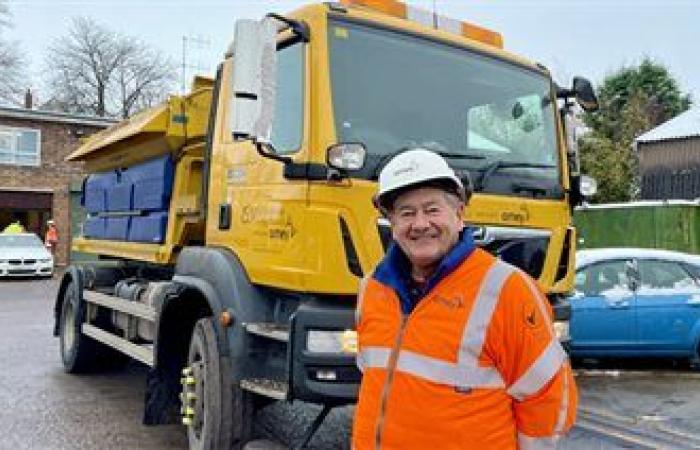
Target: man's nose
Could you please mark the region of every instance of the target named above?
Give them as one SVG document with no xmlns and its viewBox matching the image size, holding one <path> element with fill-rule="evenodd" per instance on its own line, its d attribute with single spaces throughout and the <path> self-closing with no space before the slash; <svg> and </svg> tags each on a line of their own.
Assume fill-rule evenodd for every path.
<svg viewBox="0 0 700 450">
<path fill-rule="evenodd" d="M 430 226 L 430 222 L 428 217 L 425 213 L 421 212 L 417 212 L 415 216 L 412 224 L 412 228 L 416 229 L 420 229 L 420 230 L 429 228 Z"/>
</svg>

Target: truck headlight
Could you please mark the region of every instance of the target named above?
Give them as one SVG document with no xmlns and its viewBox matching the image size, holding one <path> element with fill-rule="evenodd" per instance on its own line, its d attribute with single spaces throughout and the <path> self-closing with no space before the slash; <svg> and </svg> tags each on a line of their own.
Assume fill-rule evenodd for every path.
<svg viewBox="0 0 700 450">
<path fill-rule="evenodd" d="M 554 321 L 554 329 L 555 335 L 560 342 L 565 342 L 570 340 L 569 329 L 569 320 L 565 321 Z"/>
<path fill-rule="evenodd" d="M 307 340 L 306 347 L 309 352 L 320 353 L 342 353 L 353 354 L 357 352 L 357 334 L 355 330 L 334 331 L 310 330 L 307 335 Z"/>
</svg>

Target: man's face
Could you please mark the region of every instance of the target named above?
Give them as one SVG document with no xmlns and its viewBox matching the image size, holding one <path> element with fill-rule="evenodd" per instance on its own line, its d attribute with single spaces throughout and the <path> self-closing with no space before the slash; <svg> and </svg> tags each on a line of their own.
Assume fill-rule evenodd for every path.
<svg viewBox="0 0 700 450">
<path fill-rule="evenodd" d="M 408 191 L 397 198 L 394 203 L 392 211 L 388 214 L 392 229 L 392 236 L 411 262 L 415 274 L 430 275 L 442 259 L 446 255 L 459 239 L 459 234 L 463 227 L 463 204 L 440 189 L 429 187 L 425 187 Z"/>
</svg>

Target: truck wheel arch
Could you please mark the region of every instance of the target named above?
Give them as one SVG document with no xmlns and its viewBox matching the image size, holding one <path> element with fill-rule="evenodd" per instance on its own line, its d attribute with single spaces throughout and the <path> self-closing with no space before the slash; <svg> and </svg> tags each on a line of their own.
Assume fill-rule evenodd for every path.
<svg viewBox="0 0 700 450">
<path fill-rule="evenodd" d="M 235 253 L 228 249 L 222 248 L 194 247 L 185 247 L 179 255 L 175 269 L 173 281 L 198 288 L 208 299 L 212 305 L 212 312 L 216 314 L 227 309 L 234 313 L 237 320 L 247 322 L 261 320 L 265 317 L 267 302 L 260 290 L 252 284 L 244 267 Z"/>
<path fill-rule="evenodd" d="M 230 356 L 234 361 L 233 371 L 235 379 L 240 376 L 240 367 L 234 362 L 245 357 L 245 332 L 241 324 L 250 321 L 260 320 L 265 316 L 267 303 L 260 292 L 250 282 L 238 258 L 230 251 L 225 249 L 192 247 L 183 249 L 179 256 L 171 286 L 161 304 L 156 333 L 155 354 L 156 368 L 173 374 L 175 370 L 179 371 L 184 365 L 192 332 L 197 321 L 204 317 L 211 316 L 217 337 L 223 356 Z M 233 315 L 234 323 L 230 329 L 224 329 L 218 319 L 222 311 L 229 311 Z"/>
</svg>

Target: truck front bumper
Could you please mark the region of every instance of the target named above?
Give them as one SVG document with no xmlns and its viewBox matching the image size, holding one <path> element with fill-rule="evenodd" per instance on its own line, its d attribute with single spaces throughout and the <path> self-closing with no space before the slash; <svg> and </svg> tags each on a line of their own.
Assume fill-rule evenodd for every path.
<svg viewBox="0 0 700 450">
<path fill-rule="evenodd" d="M 297 399 L 310 402 L 329 404 L 342 404 L 355 402 L 358 393 L 361 373 L 357 367 L 355 354 L 338 348 L 324 348 L 311 344 L 310 334 L 341 335 L 354 328 L 354 309 L 350 307 L 315 303 L 301 305 L 295 313 L 292 322 L 289 351 L 291 399 Z"/>
</svg>

